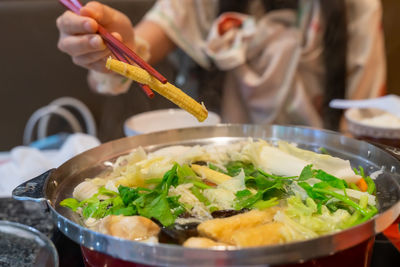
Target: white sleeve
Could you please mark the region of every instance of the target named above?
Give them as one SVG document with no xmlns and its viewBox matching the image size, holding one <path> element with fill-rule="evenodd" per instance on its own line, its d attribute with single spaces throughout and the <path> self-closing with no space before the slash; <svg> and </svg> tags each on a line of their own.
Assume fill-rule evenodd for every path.
<svg viewBox="0 0 400 267">
<path fill-rule="evenodd" d="M 89 74 L 89 79 L 96 81 L 96 88 L 94 88 L 95 91 L 102 94 L 118 95 L 119 94 L 125 93 L 129 90 L 131 83 L 132 85 L 132 80 L 129 79 L 122 76 L 118 74 L 112 73 L 103 73 L 92 70 L 90 70 L 88 76 Z"/>
<path fill-rule="evenodd" d="M 206 68 L 210 66 L 209 60 L 204 52 L 204 43 L 206 39 L 213 20 L 215 19 L 217 4 L 217 0 L 158 0 L 151 10 L 146 14 L 145 19 L 150 20 L 160 25 L 172 41 L 190 56 L 200 65 Z"/>
</svg>

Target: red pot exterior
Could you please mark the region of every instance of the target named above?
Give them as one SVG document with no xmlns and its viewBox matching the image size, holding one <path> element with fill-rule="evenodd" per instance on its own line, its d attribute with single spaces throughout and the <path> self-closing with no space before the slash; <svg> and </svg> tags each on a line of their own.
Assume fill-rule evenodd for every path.
<svg viewBox="0 0 400 267">
<path fill-rule="evenodd" d="M 372 250 L 375 238 L 373 237 L 351 248 L 344 250 L 333 255 L 307 261 L 302 263 L 274 266 L 277 267 L 333 267 L 342 266 L 363 267 L 370 266 L 370 262 L 372 254 Z M 156 267 L 153 266 L 134 263 L 114 258 L 105 254 L 89 249 L 83 246 L 81 246 L 82 253 L 84 258 L 85 266 L 90 267 Z M 225 266 L 222 262 L 215 266 Z"/>
</svg>

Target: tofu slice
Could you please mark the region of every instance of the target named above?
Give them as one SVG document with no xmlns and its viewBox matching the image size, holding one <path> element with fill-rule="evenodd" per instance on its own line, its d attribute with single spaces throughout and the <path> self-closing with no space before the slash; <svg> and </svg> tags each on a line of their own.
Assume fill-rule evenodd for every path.
<svg viewBox="0 0 400 267">
<path fill-rule="evenodd" d="M 209 220 L 202 223 L 197 228 L 200 235 L 214 240 L 232 245 L 235 245 L 235 242 L 232 237 L 236 231 L 241 231 L 241 230 L 265 224 L 272 222 L 274 216 L 278 209 L 279 208 L 274 207 L 262 211 L 258 210 L 252 210 L 248 212 L 226 218 L 221 218 Z"/>
<path fill-rule="evenodd" d="M 99 225 L 99 232 L 126 239 L 139 241 L 148 239 L 152 237 L 156 237 L 160 231 L 160 227 L 155 223 L 149 219 L 141 216 L 131 216 L 113 215 L 109 215 L 102 219 Z"/>
<path fill-rule="evenodd" d="M 234 232 L 231 238 L 234 245 L 240 247 L 250 247 L 268 245 L 278 244 L 284 241 L 283 237 L 281 234 L 281 229 L 284 224 L 277 222 L 268 223 L 260 225 L 253 227 L 242 229 Z"/>
</svg>

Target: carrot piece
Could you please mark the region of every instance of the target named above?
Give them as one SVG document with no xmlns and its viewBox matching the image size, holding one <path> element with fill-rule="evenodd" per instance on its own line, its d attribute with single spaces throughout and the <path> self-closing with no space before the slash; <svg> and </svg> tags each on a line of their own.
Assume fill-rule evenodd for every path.
<svg viewBox="0 0 400 267">
<path fill-rule="evenodd" d="M 368 190 L 368 186 L 364 178 L 359 179 L 356 183 L 356 184 L 360 189 L 362 192 L 366 192 Z"/>
<path fill-rule="evenodd" d="M 210 181 L 209 182 L 206 178 L 205 180 L 202 181 L 207 185 L 212 187 L 216 187 L 218 185 L 214 183 Z"/>
</svg>

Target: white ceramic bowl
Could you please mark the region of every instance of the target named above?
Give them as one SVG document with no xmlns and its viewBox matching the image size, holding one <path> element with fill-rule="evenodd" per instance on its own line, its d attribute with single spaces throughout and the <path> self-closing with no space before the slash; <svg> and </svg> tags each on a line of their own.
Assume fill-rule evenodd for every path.
<svg viewBox="0 0 400 267">
<path fill-rule="evenodd" d="M 345 117 L 348 123 L 348 128 L 349 132 L 355 136 L 361 136 L 377 138 L 396 139 L 400 139 L 400 127 L 396 117 L 394 120 L 390 117 L 387 117 L 388 114 L 386 112 L 376 109 L 360 109 L 352 108 L 345 111 Z"/>
<path fill-rule="evenodd" d="M 198 122 L 196 118 L 188 112 L 181 109 L 161 109 L 142 113 L 135 115 L 127 119 L 124 124 L 124 132 L 126 136 L 131 136 L 153 132 L 174 129 L 191 127 L 217 125 L 221 120 L 219 115 L 213 112 L 208 112 L 208 116 L 206 120 L 202 122 Z"/>
</svg>

